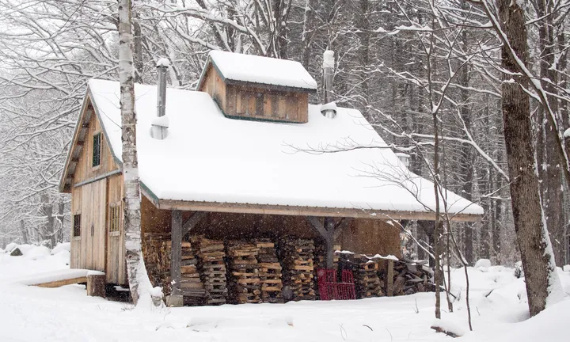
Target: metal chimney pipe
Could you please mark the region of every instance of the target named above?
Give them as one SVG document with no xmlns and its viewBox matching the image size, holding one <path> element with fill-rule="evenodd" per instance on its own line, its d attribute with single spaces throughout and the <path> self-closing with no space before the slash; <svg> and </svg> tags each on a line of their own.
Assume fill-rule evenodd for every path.
<svg viewBox="0 0 570 342">
<path fill-rule="evenodd" d="M 157 117 L 161 117 L 165 115 L 166 88 L 166 74 L 169 66 L 169 62 L 166 58 L 162 58 L 157 62 L 158 84 L 158 88 L 157 86 L 158 91 L 157 96 L 158 96 L 157 107 Z"/>
<path fill-rule="evenodd" d="M 324 102 L 325 104 L 333 101 L 332 94 L 333 83 L 334 69 L 334 52 L 330 50 L 326 50 L 323 55 L 323 66 L 324 88 Z"/>
<path fill-rule="evenodd" d="M 158 84 L 157 87 L 157 118 L 154 119 L 151 125 L 151 136 L 156 139 L 163 140 L 167 135 L 167 131 L 169 124 L 168 119 L 165 115 L 166 97 L 166 75 L 168 68 L 170 64 L 167 58 L 160 58 L 157 63 Z"/>
</svg>

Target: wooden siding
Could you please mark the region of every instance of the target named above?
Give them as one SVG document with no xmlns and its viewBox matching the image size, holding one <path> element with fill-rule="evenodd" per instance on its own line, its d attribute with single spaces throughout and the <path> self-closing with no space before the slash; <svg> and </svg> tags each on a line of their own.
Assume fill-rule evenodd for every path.
<svg viewBox="0 0 570 342">
<path fill-rule="evenodd" d="M 71 253 L 70 268 L 82 268 L 102 271 L 106 273 L 108 283 L 121 284 L 127 284 L 124 243 L 124 229 L 121 215 L 119 232 L 109 233 L 109 204 L 122 205 L 123 191 L 122 187 L 123 179 L 120 173 L 106 178 L 96 179 L 119 169 L 115 161 L 105 138 L 100 122 L 90 106 L 86 106 L 85 116 L 90 117 L 87 126 L 87 131 L 83 139 L 83 146 L 76 161 L 71 188 L 72 198 L 72 215 L 81 214 L 81 236 L 71 238 Z M 103 136 L 100 153 L 101 161 L 99 166 L 92 167 L 93 149 L 93 136 L 100 132 Z"/>
<path fill-rule="evenodd" d="M 278 121 L 302 123 L 308 122 L 308 93 L 304 92 L 288 91 L 273 89 L 269 86 L 260 84 L 259 85 L 251 84 L 226 84 L 215 68 L 210 64 L 207 70 L 200 89 L 199 90 L 208 93 L 218 104 L 223 112 L 229 116 L 260 120 Z"/>
<path fill-rule="evenodd" d="M 83 143 L 84 147 L 81 151 L 77 164 L 74 171 L 72 185 L 97 177 L 118 169 L 117 165 L 115 162 L 108 144 L 96 115 L 91 112 L 90 117 L 89 126 Z M 98 133 L 102 133 L 101 154 L 101 162 L 99 166 L 93 167 L 92 165 L 93 151 L 93 136 Z M 94 111 L 88 108 L 87 111 Z"/>
<path fill-rule="evenodd" d="M 357 253 L 372 254 L 380 254 L 385 256 L 390 254 L 400 258 L 401 254 L 399 228 L 395 225 L 391 225 L 385 221 L 377 220 L 357 219 L 352 222 L 350 226 L 342 232 L 336 242 L 341 244 L 343 250 L 349 250 Z"/>
<path fill-rule="evenodd" d="M 70 257 L 70 268 L 75 269 L 81 268 L 81 236 L 76 237 L 71 234 Z M 71 222 L 73 222 L 73 215 L 81 214 L 81 208 L 82 199 L 81 197 L 82 193 L 82 189 L 80 188 L 72 188 L 71 209 Z"/>
<path fill-rule="evenodd" d="M 74 196 L 74 202 L 73 206 L 76 211 L 71 214 L 81 213 L 81 234 L 79 238 L 73 238 L 72 251 L 73 259 L 77 258 L 77 252 L 79 255 L 79 262 L 75 261 L 72 265 L 73 268 L 83 268 L 92 270 L 105 271 L 106 249 L 106 212 L 104 208 L 106 207 L 107 179 L 103 179 L 96 182 L 90 183 L 78 188 L 77 191 L 81 193 L 79 203 L 75 203 L 77 199 Z"/>
<path fill-rule="evenodd" d="M 108 178 L 108 189 L 107 216 L 107 263 L 106 268 L 107 282 L 110 283 L 123 285 L 128 283 L 126 272 L 125 250 L 123 216 L 123 207 L 122 203 L 123 195 L 123 175 L 116 175 Z M 116 205 L 120 207 L 119 226 L 119 230 L 115 232 L 110 232 L 110 221 L 111 217 L 110 212 L 111 205 Z"/>
</svg>

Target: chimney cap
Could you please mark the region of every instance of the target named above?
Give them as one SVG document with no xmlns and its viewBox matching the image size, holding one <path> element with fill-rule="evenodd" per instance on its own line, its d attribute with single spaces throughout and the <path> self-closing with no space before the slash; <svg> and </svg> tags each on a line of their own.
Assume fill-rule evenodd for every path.
<svg viewBox="0 0 570 342">
<path fill-rule="evenodd" d="M 330 50 L 325 50 L 325 52 L 323 54 L 323 68 L 333 68 L 334 70 L 334 62 L 335 64 L 334 57 L 334 51 Z"/>
<path fill-rule="evenodd" d="M 163 57 L 164 58 L 161 58 L 157 61 L 156 66 L 158 68 L 165 67 L 163 68 L 168 68 L 170 65 L 170 63 L 168 59 Z"/>
<path fill-rule="evenodd" d="M 321 105 L 320 112 L 321 110 L 321 114 L 327 118 L 333 119 L 336 116 L 337 112 L 337 106 L 335 102 L 331 102 L 326 104 Z"/>
</svg>

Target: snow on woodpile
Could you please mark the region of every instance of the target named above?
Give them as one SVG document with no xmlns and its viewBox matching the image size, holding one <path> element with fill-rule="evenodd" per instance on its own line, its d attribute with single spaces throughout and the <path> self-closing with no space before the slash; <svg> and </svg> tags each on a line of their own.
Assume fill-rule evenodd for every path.
<svg viewBox="0 0 570 342">
<path fill-rule="evenodd" d="M 209 57 L 221 74 L 224 79 L 236 81 L 255 83 L 311 90 L 317 90 L 317 83 L 301 64 L 295 61 L 278 59 L 252 55 L 240 54 L 222 51 L 210 51 Z"/>
<path fill-rule="evenodd" d="M 163 140 L 153 140 L 149 134 L 156 107 L 156 86 L 136 85 L 137 139 L 140 177 L 143 184 L 159 199 L 229 203 L 278 205 L 421 212 L 435 208 L 433 183 L 410 172 L 389 148 L 360 149 L 339 153 L 319 153 L 323 150 L 331 151 L 358 146 L 388 146 L 357 110 L 338 108 L 336 119 L 330 120 L 321 115 L 319 106 L 309 105 L 309 122 L 305 124 L 274 123 L 229 119 L 224 116 L 207 93 L 174 89 L 167 89 L 167 115 L 170 121 L 169 136 Z M 121 160 L 121 137 L 118 82 L 91 80 L 89 86 L 97 114 L 100 118 L 116 159 Z M 450 213 L 483 214 L 482 208 L 451 192 L 445 192 Z"/>
</svg>

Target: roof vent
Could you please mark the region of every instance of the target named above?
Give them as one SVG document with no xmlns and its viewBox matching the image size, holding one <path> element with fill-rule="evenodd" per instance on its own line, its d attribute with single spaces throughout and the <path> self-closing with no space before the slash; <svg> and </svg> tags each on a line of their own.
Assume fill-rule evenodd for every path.
<svg viewBox="0 0 570 342">
<path fill-rule="evenodd" d="M 168 68 L 170 64 L 167 58 L 160 58 L 157 63 L 158 82 L 157 91 L 157 117 L 152 121 L 151 126 L 151 135 L 153 138 L 161 140 L 166 138 L 167 134 L 167 130 L 169 126 L 169 119 L 165 116 L 166 94 L 166 75 Z"/>
<path fill-rule="evenodd" d="M 332 119 L 336 117 L 337 111 L 337 106 L 335 102 L 331 102 L 326 104 L 321 105 L 320 112 L 321 110 L 321 114 L 327 118 Z"/>
</svg>

